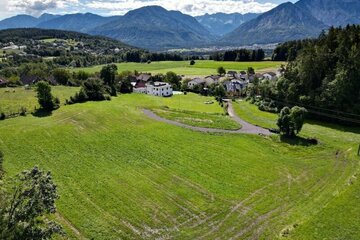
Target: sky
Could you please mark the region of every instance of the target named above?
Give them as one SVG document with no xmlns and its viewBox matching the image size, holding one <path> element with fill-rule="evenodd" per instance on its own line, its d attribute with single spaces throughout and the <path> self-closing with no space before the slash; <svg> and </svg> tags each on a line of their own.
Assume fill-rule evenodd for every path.
<svg viewBox="0 0 360 240">
<path fill-rule="evenodd" d="M 0 19 L 1 19 L 20 14 L 27 14 L 35 16 L 39 16 L 44 13 L 62 14 L 75 13 L 79 12 L 84 13 L 89 12 L 105 16 L 116 15 L 122 15 L 131 10 L 141 7 L 151 5 L 158 5 L 170 10 L 178 10 L 186 14 L 194 16 L 202 15 L 206 13 L 214 13 L 218 12 L 233 13 L 235 12 L 244 13 L 252 12 L 257 13 L 265 12 L 288 0 L 0 0 Z"/>
</svg>

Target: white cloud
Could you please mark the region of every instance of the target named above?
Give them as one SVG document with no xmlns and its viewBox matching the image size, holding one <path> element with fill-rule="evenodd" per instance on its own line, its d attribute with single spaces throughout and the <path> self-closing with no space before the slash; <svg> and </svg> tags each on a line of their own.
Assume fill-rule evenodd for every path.
<svg viewBox="0 0 360 240">
<path fill-rule="evenodd" d="M 78 0 L 7 0 L 8 2 L 8 10 L 12 12 L 25 12 L 25 13 L 37 16 L 44 12 L 54 10 L 64 9 L 70 7 L 71 5 L 78 4 Z"/>
<path fill-rule="evenodd" d="M 78 12 L 90 12 L 102 15 L 122 15 L 137 8 L 150 5 L 158 5 L 170 10 L 177 10 L 193 16 L 209 13 L 209 14 L 219 12 L 232 13 L 237 12 L 241 13 L 254 12 L 256 13 L 268 11 L 277 5 L 273 0 L 194 0 L 0 0 L 0 19 L 14 15 L 26 13 L 31 15 L 38 16 L 44 12 L 62 14 Z"/>
<path fill-rule="evenodd" d="M 163 7 L 169 10 L 178 10 L 184 13 L 189 14 L 194 16 L 209 13 L 209 14 L 218 12 L 233 13 L 235 12 L 244 13 L 252 12 L 257 13 L 268 11 L 276 6 L 276 4 L 270 3 L 260 3 L 254 0 L 184 0 L 112 0 L 93 0 L 83 4 L 88 8 L 97 10 L 106 13 L 106 15 L 124 14 L 130 10 L 145 6 L 152 5 L 158 5 Z"/>
</svg>

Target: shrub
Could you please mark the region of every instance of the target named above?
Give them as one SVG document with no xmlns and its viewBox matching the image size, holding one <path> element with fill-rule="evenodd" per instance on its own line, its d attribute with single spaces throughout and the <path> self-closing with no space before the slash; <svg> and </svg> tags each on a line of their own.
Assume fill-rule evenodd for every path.
<svg viewBox="0 0 360 240">
<path fill-rule="evenodd" d="M 20 110 L 19 114 L 21 115 L 19 116 L 26 116 L 27 115 L 27 111 L 26 107 L 21 107 Z"/>
<path fill-rule="evenodd" d="M 0 115 L 0 120 L 5 120 L 6 118 L 6 117 L 5 113 L 1 112 Z"/>
<path fill-rule="evenodd" d="M 277 124 L 280 130 L 281 134 L 289 137 L 293 137 L 297 135 L 301 130 L 304 122 L 307 111 L 305 108 L 301 108 L 301 107 L 296 106 L 291 109 L 289 107 L 285 107 L 281 110 Z"/>
<path fill-rule="evenodd" d="M 68 104 L 79 103 L 85 102 L 88 101 L 96 101 L 111 100 L 111 98 L 109 95 L 105 95 L 106 91 L 102 81 L 99 79 L 92 78 L 83 83 L 83 85 L 79 92 L 74 95 L 74 96 L 70 97 L 70 101 L 68 101 Z"/>
</svg>

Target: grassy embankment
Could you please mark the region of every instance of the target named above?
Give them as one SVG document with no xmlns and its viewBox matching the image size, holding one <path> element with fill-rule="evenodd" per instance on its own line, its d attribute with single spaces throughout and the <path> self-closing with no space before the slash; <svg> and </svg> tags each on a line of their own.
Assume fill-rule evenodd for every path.
<svg viewBox="0 0 360 240">
<path fill-rule="evenodd" d="M 251 135 L 231 134 L 207 134 L 193 131 L 155 121 L 146 117 L 140 110 L 144 108 L 156 109 L 167 106 L 171 109 L 211 113 L 223 113 L 218 104 L 205 105 L 204 98 L 192 95 L 163 98 L 133 94 L 120 96 L 109 102 L 91 102 L 62 107 L 48 117 L 39 118 L 30 116 L 0 121 L 0 148 L 5 154 L 5 168 L 9 177 L 24 169 L 37 165 L 52 172 L 61 197 L 57 203 L 59 212 L 58 220 L 65 226 L 70 238 L 116 239 L 121 238 L 150 238 L 201 239 L 231 238 L 238 239 L 279 238 L 289 228 L 289 239 L 312 239 L 316 238 L 341 239 L 359 239 L 359 231 L 358 182 L 353 176 L 359 171 L 359 159 L 356 155 L 357 147 L 360 140 L 359 130 L 309 123 L 304 126 L 303 136 L 316 136 L 321 144 L 313 146 L 281 142 L 277 135 L 269 138 Z M 266 118 L 245 102 L 235 108 L 240 114 L 244 106 L 254 117 L 242 115 L 250 122 L 254 118 Z M 271 125 L 273 119 L 258 120 Z"/>
</svg>

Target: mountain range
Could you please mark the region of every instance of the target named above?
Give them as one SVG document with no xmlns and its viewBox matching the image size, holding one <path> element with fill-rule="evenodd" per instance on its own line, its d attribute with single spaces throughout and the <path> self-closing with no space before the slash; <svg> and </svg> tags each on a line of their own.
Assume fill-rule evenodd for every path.
<svg viewBox="0 0 360 240">
<path fill-rule="evenodd" d="M 108 36 L 136 46 L 150 49 L 173 48 L 193 47 L 211 43 L 216 38 L 211 33 L 194 18 L 177 11 L 170 11 L 158 6 L 150 6 L 137 9 L 129 12 L 122 17 L 116 20 L 95 28 L 90 31 L 91 34 Z"/>
<path fill-rule="evenodd" d="M 0 29 L 19 28 L 35 28 L 68 30 L 110 37 L 134 46 L 155 50 L 162 50 L 174 48 L 190 48 L 206 46 L 241 46 L 245 45 L 277 43 L 292 40 L 315 37 L 331 26 L 344 26 L 348 24 L 360 24 L 360 0 L 301 0 L 295 3 L 290 2 L 282 4 L 271 10 L 262 14 L 243 14 L 238 13 L 230 14 L 220 13 L 195 17 L 190 16 L 177 11 L 170 11 L 158 6 L 149 6 L 130 11 L 123 16 L 105 17 L 89 13 L 83 14 L 76 14 L 58 15 L 44 14 L 38 18 L 26 15 L 20 15 L 0 21 Z"/>
<path fill-rule="evenodd" d="M 214 35 L 221 36 L 222 36 L 233 31 L 234 30 L 242 24 L 255 18 L 261 14 L 251 13 L 244 14 L 236 13 L 227 14 L 223 13 L 217 13 L 215 14 L 207 14 L 200 16 L 195 17 L 197 21 L 201 24 L 209 31 Z"/>
<path fill-rule="evenodd" d="M 236 29 L 229 33 L 219 40 L 217 44 L 224 45 L 237 45 L 237 46 L 253 44 L 276 43 L 293 40 L 316 37 L 324 30 L 328 29 L 331 26 L 344 26 L 348 24 L 360 24 L 360 0 L 300 0 L 294 4 L 290 2 L 284 3 L 252 20 L 241 25 Z"/>
</svg>

